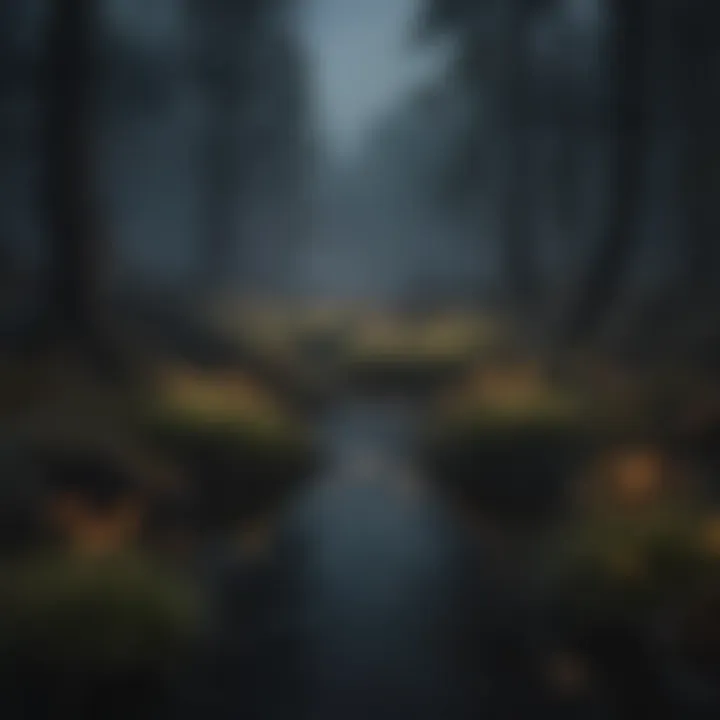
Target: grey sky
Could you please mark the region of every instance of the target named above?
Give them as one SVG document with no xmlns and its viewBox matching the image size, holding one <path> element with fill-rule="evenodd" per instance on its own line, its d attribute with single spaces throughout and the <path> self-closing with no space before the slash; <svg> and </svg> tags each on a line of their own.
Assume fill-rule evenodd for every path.
<svg viewBox="0 0 720 720">
<path fill-rule="evenodd" d="M 311 55 L 316 86 L 319 120 L 333 150 L 343 153 L 352 150 L 373 121 L 414 86 L 436 73 L 442 67 L 444 54 L 441 49 L 413 47 L 410 36 L 411 26 L 422 0 L 300 0 L 306 4 L 301 27 Z"/>
</svg>

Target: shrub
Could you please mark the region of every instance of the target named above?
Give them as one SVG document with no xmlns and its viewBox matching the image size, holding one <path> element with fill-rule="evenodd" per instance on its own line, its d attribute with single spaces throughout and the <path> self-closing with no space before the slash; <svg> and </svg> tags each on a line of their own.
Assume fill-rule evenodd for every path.
<svg viewBox="0 0 720 720">
<path fill-rule="evenodd" d="M 513 372 L 491 373 L 473 376 L 456 391 L 440 399 L 429 427 L 427 440 L 428 456 L 438 482 L 461 499 L 506 522 L 533 522 L 553 514 L 559 508 L 567 479 L 585 444 L 584 409 L 578 397 L 561 388 L 552 387 L 524 368 Z"/>
<path fill-rule="evenodd" d="M 306 426 L 274 397 L 246 377 L 239 375 L 226 376 L 184 372 L 167 376 L 154 397 L 147 399 L 138 409 L 137 419 L 143 433 L 157 446 L 184 463 L 206 509 L 201 511 L 219 521 L 218 513 L 226 518 L 223 523 L 263 511 L 274 504 L 313 467 L 315 457 L 313 444 Z"/>
<path fill-rule="evenodd" d="M 2 643 L 6 653 L 55 667 L 90 670 L 95 665 L 117 669 L 138 665 L 150 669 L 170 663 L 192 638 L 200 606 L 198 597 L 190 587 L 137 554 L 124 553 L 91 560 L 65 554 L 37 555 L 2 568 Z"/>
</svg>

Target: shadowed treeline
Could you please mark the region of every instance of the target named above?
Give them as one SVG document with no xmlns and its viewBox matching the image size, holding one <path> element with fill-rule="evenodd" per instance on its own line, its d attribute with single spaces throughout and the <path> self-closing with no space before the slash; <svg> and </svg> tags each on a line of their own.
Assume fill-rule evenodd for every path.
<svg viewBox="0 0 720 720">
<path fill-rule="evenodd" d="M 0 0 L 0 715 L 38 719 L 65 710 L 77 717 L 412 719 L 715 717 L 720 709 L 720 609 L 718 332 L 715 87 L 719 65 L 710 3 L 699 0 L 412 0 Z"/>
</svg>

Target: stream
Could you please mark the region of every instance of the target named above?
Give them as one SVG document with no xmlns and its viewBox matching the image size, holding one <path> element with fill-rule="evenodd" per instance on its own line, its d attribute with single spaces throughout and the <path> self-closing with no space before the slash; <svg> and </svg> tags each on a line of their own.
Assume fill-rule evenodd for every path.
<svg viewBox="0 0 720 720">
<path fill-rule="evenodd" d="M 410 403 L 386 400 L 350 400 L 341 403 L 323 419 L 319 434 L 328 454 L 323 472 L 289 511 L 271 560 L 255 570 L 255 583 L 243 578 L 241 591 L 229 603 L 231 614 L 245 617 L 242 639 L 249 649 L 243 662 L 233 661 L 224 696 L 236 695 L 238 705 L 226 717 L 326 720 L 400 720 L 540 717 L 542 708 L 529 674 L 522 676 L 533 650 L 527 643 L 530 612 L 517 593 L 503 591 L 495 568 L 424 484 L 422 474 L 411 458 L 420 415 Z"/>
</svg>

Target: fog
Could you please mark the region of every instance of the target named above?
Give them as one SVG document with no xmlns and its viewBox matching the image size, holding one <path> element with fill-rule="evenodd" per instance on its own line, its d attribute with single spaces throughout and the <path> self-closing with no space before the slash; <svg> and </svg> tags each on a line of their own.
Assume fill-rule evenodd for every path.
<svg viewBox="0 0 720 720">
<path fill-rule="evenodd" d="M 600 254 L 612 215 L 615 142 L 612 67 L 607 51 L 613 29 L 602 1 L 585 0 L 539 3 L 526 27 L 525 68 L 517 75 L 495 30 L 508 19 L 486 5 L 460 29 L 451 20 L 425 23 L 428 3 L 410 0 L 362 3 L 345 0 L 276 1 L 261 11 L 178 1 L 146 2 L 102 2 L 93 52 L 96 78 L 94 184 L 112 259 L 109 283 L 191 288 L 204 276 L 218 291 L 246 295 L 298 294 L 400 302 L 424 293 L 426 301 L 468 303 L 519 295 L 516 282 L 535 294 L 541 319 L 562 313 L 572 294 L 582 293 L 593 253 Z M 648 128 L 632 258 L 616 293 L 623 297 L 603 312 L 607 323 L 629 327 L 627 308 L 646 305 L 652 296 L 670 296 L 682 281 L 684 217 L 682 169 L 688 157 L 690 137 L 681 98 L 680 64 L 662 50 L 670 28 L 667 12 L 650 25 L 644 88 Z M 3 3 L 5 87 L 2 104 L 4 162 L 0 182 L 7 199 L 2 238 L 35 268 L 49 240 L 48 218 L 42 206 L 44 114 L 44 47 L 50 2 Z M 212 19 L 223 11 L 241 23 L 242 32 L 222 34 L 232 25 Z M 463 75 L 462 67 L 474 61 L 485 75 Z M 472 58 L 472 38 L 483 38 L 481 56 Z M 517 102 L 501 89 L 517 82 Z M 515 244 L 524 261 L 510 260 Z M 520 113 L 516 128 L 507 113 Z"/>
<path fill-rule="evenodd" d="M 555 718 L 690 720 L 720 717 L 720 49 L 709 0 L 0 0 L 0 718 L 50 718 L 67 709 L 75 720 L 441 720 Z"/>
</svg>

